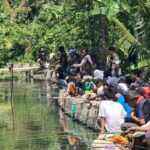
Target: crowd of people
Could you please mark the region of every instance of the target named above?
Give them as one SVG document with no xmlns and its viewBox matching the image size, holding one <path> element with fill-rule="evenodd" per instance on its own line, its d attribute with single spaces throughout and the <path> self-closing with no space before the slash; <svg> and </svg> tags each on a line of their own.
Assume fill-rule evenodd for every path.
<svg viewBox="0 0 150 150">
<path fill-rule="evenodd" d="M 84 48 L 81 48 L 78 54 L 74 48 L 71 48 L 68 56 L 63 46 L 59 48 L 60 58 L 59 65 L 56 70 L 56 74 L 58 81 L 58 85 L 61 87 L 66 88 L 67 94 L 77 98 L 83 99 L 89 104 L 88 106 L 89 110 L 92 104 L 92 101 L 100 101 L 99 112 L 97 121 L 100 126 L 100 133 L 104 133 L 105 131 L 112 132 L 116 131 L 135 130 L 144 130 L 148 133 L 150 139 L 150 97 L 149 99 L 150 93 L 150 81 L 144 82 L 140 75 L 140 71 L 138 70 L 131 71 L 129 76 L 123 76 L 121 68 L 121 62 L 118 56 L 114 47 L 110 47 L 108 50 L 109 52 L 109 56 L 107 62 L 106 70 L 104 71 L 99 69 L 99 67 L 95 61 L 91 56 L 88 50 Z M 132 102 L 131 96 L 133 92 L 135 100 L 134 104 L 130 105 Z M 137 94 L 137 98 L 135 97 Z"/>
</svg>

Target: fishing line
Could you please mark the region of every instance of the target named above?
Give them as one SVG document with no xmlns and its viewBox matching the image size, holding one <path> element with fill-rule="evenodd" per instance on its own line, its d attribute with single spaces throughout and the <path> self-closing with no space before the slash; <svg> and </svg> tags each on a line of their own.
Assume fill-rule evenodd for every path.
<svg viewBox="0 0 150 150">
<path fill-rule="evenodd" d="M 56 88 L 57 89 L 44 90 L 40 90 L 42 89 L 38 90 L 40 89 L 36 90 L 35 90 L 31 88 L 30 89 L 29 87 L 30 91 L 35 92 L 58 92 L 60 91 Z M 28 88 L 15 87 L 14 86 L 14 90 L 18 90 L 23 91 L 27 89 Z M 12 87 L 10 86 L 2 87 L 1 85 L 0 89 L 7 89 Z"/>
</svg>

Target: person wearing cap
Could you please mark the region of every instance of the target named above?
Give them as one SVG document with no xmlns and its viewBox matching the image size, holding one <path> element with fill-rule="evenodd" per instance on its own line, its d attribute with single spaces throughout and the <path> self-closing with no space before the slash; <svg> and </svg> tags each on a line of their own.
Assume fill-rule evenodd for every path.
<svg viewBox="0 0 150 150">
<path fill-rule="evenodd" d="M 82 80 L 82 82 L 84 86 L 83 85 L 84 91 L 85 92 L 83 93 L 88 94 L 92 92 L 91 89 L 92 91 L 91 81 L 92 77 L 90 76 L 84 76 Z"/>
<path fill-rule="evenodd" d="M 90 76 L 83 76 L 82 83 L 83 95 L 80 97 L 87 101 L 88 100 L 90 100 L 90 97 L 96 96 L 95 89 L 96 87 L 92 80 L 92 77 Z"/>
<path fill-rule="evenodd" d="M 137 100 L 136 102 L 136 106 L 137 105 L 143 100 L 148 97 L 150 96 L 147 96 L 146 92 L 144 88 L 145 87 L 141 87 L 137 89 L 137 91 L 140 95 Z"/>
<path fill-rule="evenodd" d="M 108 49 L 109 53 L 109 57 L 107 65 L 109 70 L 110 70 L 112 76 L 119 76 L 123 73 L 121 73 L 120 61 L 119 57 L 116 52 L 116 49 L 113 47 L 111 47 Z"/>
<path fill-rule="evenodd" d="M 69 65 L 74 65 L 72 64 L 77 63 L 77 61 L 75 49 L 70 49 L 69 52 L 70 60 L 69 61 Z"/>
<path fill-rule="evenodd" d="M 144 116 L 143 107 L 145 103 L 145 102 L 148 100 L 144 98 L 144 96 L 145 92 L 143 88 L 142 87 L 138 89 L 138 91 L 140 95 L 136 102 L 136 105 L 134 109 L 132 109 L 132 111 L 130 115 L 131 115 L 131 119 L 130 120 L 126 120 L 126 122 L 121 126 L 122 130 L 126 130 L 131 127 L 134 126 L 144 125 L 146 122 L 147 121 Z"/>
<path fill-rule="evenodd" d="M 118 83 L 117 88 L 120 93 L 125 96 L 129 90 L 128 86 L 126 82 L 126 77 L 122 76 L 120 76 L 119 79 Z"/>
<path fill-rule="evenodd" d="M 132 122 L 134 123 L 126 122 L 121 125 L 121 129 L 124 131 L 134 126 L 138 127 L 139 126 L 143 125 L 143 126 L 150 121 L 150 110 L 149 112 L 150 108 L 150 99 L 148 98 L 146 98 L 144 99 L 136 105 L 136 109 L 134 109 L 131 113 L 131 117 L 134 122 Z M 141 89 L 141 93 L 143 92 L 141 88 L 140 91 Z M 143 94 L 144 96 L 144 93 Z"/>
<path fill-rule="evenodd" d="M 79 68 L 72 67 L 72 65 L 75 64 L 79 64 L 80 60 L 80 55 L 76 53 L 75 49 L 71 48 L 73 49 L 70 49 L 69 54 L 70 57 L 69 62 L 70 67 L 71 66 L 70 70 L 71 68 L 71 72 L 73 70 L 75 72 L 79 72 Z"/>
<path fill-rule="evenodd" d="M 95 81 L 96 87 L 96 95 L 91 97 L 90 96 L 90 100 L 95 100 L 97 98 L 101 98 L 99 97 L 103 98 L 104 96 L 104 80 L 100 79 L 96 79 L 96 83 Z"/>
<path fill-rule="evenodd" d="M 118 77 L 108 77 L 110 78 L 106 79 L 106 83 L 109 87 L 116 88 L 117 88 L 119 79 Z"/>
<path fill-rule="evenodd" d="M 140 123 L 143 124 L 146 122 L 142 119 L 144 119 L 143 108 L 144 103 L 149 99 L 149 96 L 146 95 L 146 91 L 145 91 L 144 87 L 140 87 L 138 90 L 138 91 L 140 94 L 140 95 L 137 100 L 136 103 L 136 114 L 140 120 Z"/>
</svg>

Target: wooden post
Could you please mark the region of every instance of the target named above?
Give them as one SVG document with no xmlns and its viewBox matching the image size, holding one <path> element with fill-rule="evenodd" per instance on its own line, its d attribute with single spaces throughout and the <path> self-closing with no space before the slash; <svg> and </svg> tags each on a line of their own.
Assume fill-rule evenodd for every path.
<svg viewBox="0 0 150 150">
<path fill-rule="evenodd" d="M 31 70 L 30 71 L 30 78 L 33 78 L 34 73 L 33 69 Z"/>
</svg>

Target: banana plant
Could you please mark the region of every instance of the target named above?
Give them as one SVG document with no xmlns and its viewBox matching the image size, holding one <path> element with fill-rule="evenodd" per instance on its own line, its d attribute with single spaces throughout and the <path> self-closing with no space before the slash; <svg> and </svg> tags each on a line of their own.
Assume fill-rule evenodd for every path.
<svg viewBox="0 0 150 150">
<path fill-rule="evenodd" d="M 114 25 L 115 30 L 117 34 L 117 36 L 114 36 L 116 34 L 112 33 L 112 34 L 115 38 L 114 46 L 116 46 L 119 51 L 122 51 L 123 56 L 124 60 L 122 61 L 126 62 L 127 58 L 131 55 L 134 55 L 138 53 L 140 54 L 136 57 L 138 57 L 138 62 L 140 57 L 141 53 L 145 53 L 143 52 L 144 50 L 146 55 L 150 53 L 145 51 L 143 47 L 143 42 L 139 39 L 141 39 L 144 33 L 145 22 L 139 17 L 141 12 L 144 12 L 144 14 L 148 15 L 149 11 L 147 8 L 149 7 L 149 1 L 144 2 L 141 0 L 139 4 L 138 2 L 132 9 L 128 2 L 123 1 L 107 0 L 94 0 L 94 1 L 96 4 L 92 12 L 92 15 L 97 15 L 101 14 L 106 16 L 111 26 Z M 128 20 L 128 23 L 132 23 L 132 24 L 131 28 L 127 28 L 124 23 L 123 21 L 125 21 L 120 17 L 124 16 L 121 14 L 128 14 L 130 20 Z M 146 60 L 143 64 L 142 62 L 137 63 L 136 67 L 140 67 L 142 66 L 141 63 L 144 66 L 150 63 L 147 61 Z M 136 17 L 132 14 L 133 12 L 137 15 Z M 134 22 L 133 24 L 133 20 L 135 20 Z M 128 68 L 132 68 L 134 67 L 130 67 Z M 130 31 L 134 30 L 133 31 L 133 32 Z M 146 61 L 147 63 L 147 64 L 145 63 Z"/>
</svg>

